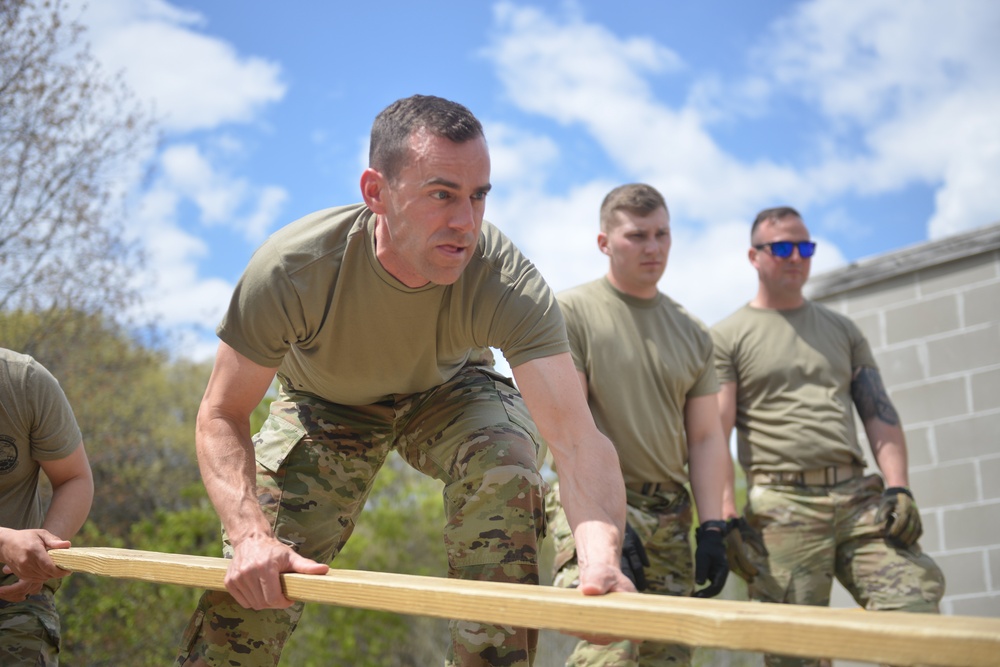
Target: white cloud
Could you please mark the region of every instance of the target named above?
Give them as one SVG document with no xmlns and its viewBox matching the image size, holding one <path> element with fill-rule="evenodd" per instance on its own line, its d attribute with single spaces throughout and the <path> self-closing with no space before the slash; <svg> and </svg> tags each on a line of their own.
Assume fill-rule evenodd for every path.
<svg viewBox="0 0 1000 667">
<path fill-rule="evenodd" d="M 244 144 L 228 130 L 234 124 L 259 122 L 263 108 L 282 99 L 286 90 L 279 64 L 257 57 L 240 54 L 230 43 L 200 31 L 209 25 L 202 14 L 159 0 L 103 0 L 81 13 L 94 53 L 108 72 L 122 71 L 128 84 L 143 101 L 151 103 L 168 140 L 152 159 L 154 180 L 139 190 L 137 211 L 131 218 L 130 233 L 143 246 L 147 259 L 147 272 L 137 283 L 143 297 L 140 315 L 155 321 L 168 333 L 174 350 L 188 357 L 205 358 L 215 351 L 214 329 L 230 299 L 233 286 L 228 280 L 206 275 L 200 267 L 211 263 L 211 252 L 228 252 L 228 248 L 211 248 L 202 236 L 206 227 L 225 227 L 249 243 L 258 244 L 274 226 L 289 193 L 278 185 L 255 185 L 248 177 L 225 166 L 249 159 Z M 187 202 L 199 213 L 195 220 L 180 224 Z M 197 139 L 189 133 L 199 130 Z"/>
<path fill-rule="evenodd" d="M 801 5 L 774 26 L 758 53 L 762 68 L 770 72 L 772 92 L 797 95 L 814 102 L 827 117 L 833 134 L 860 130 L 868 152 L 833 159 L 815 169 L 813 176 L 834 194 L 843 189 L 864 194 L 888 192 L 918 181 L 937 186 L 936 207 L 927 225 L 932 239 L 1000 220 L 1000 194 L 990 185 L 1000 178 L 1000 72 L 1000 42 L 995 38 L 1000 24 L 1000 5 L 986 0 L 963 0 L 947 3 L 924 0 L 902 3 L 886 0 L 858 3 L 817 0 Z"/>
<path fill-rule="evenodd" d="M 486 54 L 494 63 L 506 93 L 521 109 L 584 130 L 629 180 L 643 180 L 661 188 L 670 205 L 677 241 L 663 287 L 708 322 L 752 296 L 757 281 L 745 259 L 746 220 L 761 207 L 787 201 L 803 209 L 849 196 L 877 196 L 917 184 L 936 187 L 936 208 L 929 220 L 929 235 L 935 237 L 1000 220 L 1000 190 L 989 185 L 1000 178 L 1000 43 L 995 36 L 1000 20 L 1000 4 L 972 0 L 944 5 L 933 1 L 848 3 L 820 0 L 798 4 L 761 36 L 755 55 L 757 66 L 741 79 L 725 81 L 713 73 L 692 82 L 685 102 L 673 107 L 652 93 L 655 77 L 681 78 L 683 63 L 672 51 L 652 41 L 624 38 L 576 16 L 561 17 L 503 2 L 495 10 L 495 34 Z M 567 194 L 527 192 L 503 201 L 500 215 L 526 224 L 523 241 L 553 283 L 562 287 L 564 276 L 580 277 L 593 236 L 574 223 L 596 218 L 597 192 L 617 184 L 580 184 Z M 768 104 L 780 97 L 795 98 L 821 133 L 787 161 L 739 159 L 719 143 L 711 131 L 716 123 L 741 117 L 770 123 Z M 822 239 L 823 250 L 812 264 L 816 273 L 842 266 L 845 260 L 834 239 Z M 862 233 L 837 206 L 828 216 L 829 230 L 855 236 Z M 554 169 L 570 156 L 558 156 L 550 163 L 521 165 L 536 172 Z M 750 112 L 724 100 L 726 91 L 742 102 L 751 101 Z M 861 137 L 861 149 L 846 140 Z"/>
<path fill-rule="evenodd" d="M 252 122 L 264 106 L 282 99 L 286 90 L 279 65 L 264 58 L 241 56 L 230 43 L 195 30 L 207 24 L 199 13 L 178 8 L 165 2 L 136 0 L 103 0 L 97 10 L 88 10 L 83 17 L 91 27 L 95 53 L 111 72 L 122 71 L 128 84 L 143 98 L 152 100 L 165 128 L 177 132 L 216 127 L 224 122 Z"/>
<path fill-rule="evenodd" d="M 745 165 L 723 151 L 706 129 L 706 122 L 694 107 L 673 109 L 655 97 L 650 84 L 651 76 L 679 71 L 680 59 L 671 51 L 646 39 L 619 38 L 602 27 L 573 19 L 558 22 L 539 10 L 500 4 L 496 12 L 497 34 L 486 54 L 494 61 L 506 92 L 521 108 L 569 124 L 578 124 L 598 142 L 612 160 L 630 179 L 647 181 L 662 188 L 676 214 L 702 220 L 718 220 L 742 215 L 794 193 L 801 204 L 815 197 L 814 187 L 789 167 L 764 160 Z"/>
</svg>

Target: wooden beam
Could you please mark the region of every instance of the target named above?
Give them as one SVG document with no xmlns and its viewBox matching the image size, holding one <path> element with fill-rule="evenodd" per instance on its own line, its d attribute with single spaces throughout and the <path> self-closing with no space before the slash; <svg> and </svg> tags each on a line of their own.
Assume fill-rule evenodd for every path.
<svg viewBox="0 0 1000 667">
<path fill-rule="evenodd" d="M 746 651 L 775 652 L 793 656 L 845 659 L 906 666 L 994 667 L 1000 663 L 1000 619 L 879 612 L 800 606 L 619 593 L 595 597 L 583 596 L 577 591 L 552 587 L 467 581 L 364 571 L 332 570 L 326 575 L 282 574 L 283 588 L 290 599 L 394 612 L 583 633 L 592 633 Z M 48 552 L 59 567 L 78 572 L 224 591 L 225 559 L 109 548 L 72 548 Z"/>
</svg>

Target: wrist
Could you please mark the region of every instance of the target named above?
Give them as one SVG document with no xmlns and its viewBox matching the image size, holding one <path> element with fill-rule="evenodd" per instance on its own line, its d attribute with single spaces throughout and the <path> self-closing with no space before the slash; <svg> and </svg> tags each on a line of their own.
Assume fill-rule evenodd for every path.
<svg viewBox="0 0 1000 667">
<path fill-rule="evenodd" d="M 706 520 L 699 525 L 699 530 L 703 532 L 707 531 L 725 533 L 727 529 L 727 522 L 722 520 Z"/>
<path fill-rule="evenodd" d="M 885 489 L 882 495 L 893 495 L 901 493 L 906 495 L 913 499 L 913 495 L 911 491 L 908 487 L 904 486 L 893 486 Z"/>
</svg>

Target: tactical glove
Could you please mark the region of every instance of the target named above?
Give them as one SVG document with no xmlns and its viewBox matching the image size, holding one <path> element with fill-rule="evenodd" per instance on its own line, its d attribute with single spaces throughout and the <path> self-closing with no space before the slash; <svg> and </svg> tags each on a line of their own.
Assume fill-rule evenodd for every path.
<svg viewBox="0 0 1000 667">
<path fill-rule="evenodd" d="M 904 549 L 908 548 L 916 542 L 922 534 L 922 524 L 918 508 L 909 489 L 902 487 L 891 487 L 884 490 L 876 518 L 876 523 L 883 524 L 883 531 L 885 539 L 894 546 Z"/>
<path fill-rule="evenodd" d="M 748 558 L 746 550 L 748 546 L 754 549 L 763 555 L 767 555 L 767 551 L 759 532 L 749 525 L 744 517 L 730 519 L 726 524 L 725 540 L 727 560 L 730 571 L 734 572 L 748 583 L 752 583 L 759 572 L 758 568 Z"/>
<path fill-rule="evenodd" d="M 709 581 L 710 585 L 693 593 L 695 597 L 707 598 L 716 596 L 724 587 L 729 570 L 727 562 L 726 549 L 724 542 L 725 522 L 721 521 L 705 521 L 695 532 L 697 544 L 695 555 L 695 579 L 697 586 Z"/>
<path fill-rule="evenodd" d="M 647 589 L 647 583 L 644 572 L 644 566 L 650 566 L 648 556 L 640 538 L 632 527 L 626 522 L 621 559 L 621 570 L 632 582 L 638 592 Z"/>
</svg>

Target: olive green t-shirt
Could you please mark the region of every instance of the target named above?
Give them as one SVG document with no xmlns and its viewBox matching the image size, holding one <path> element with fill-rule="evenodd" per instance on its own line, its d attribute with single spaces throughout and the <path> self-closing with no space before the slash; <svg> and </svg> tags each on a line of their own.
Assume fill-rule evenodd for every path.
<svg viewBox="0 0 1000 667">
<path fill-rule="evenodd" d="M 450 380 L 467 363 L 493 364 L 490 347 L 501 349 L 512 368 L 527 361 L 569 351 L 564 325 L 555 298 L 538 271 L 496 227 L 484 221 L 476 253 L 456 283 L 409 288 L 390 275 L 376 259 L 374 248 L 375 215 L 365 205 L 359 204 L 315 212 L 279 230 L 255 252 L 237 286 L 229 308 L 217 331 L 220 339 L 257 364 L 278 368 L 278 377 L 285 389 L 344 405 L 365 405 L 385 400 L 393 395 L 423 392 Z"/>
<path fill-rule="evenodd" d="M 711 337 L 706 327 L 678 304 L 662 293 L 651 299 L 641 299 L 619 292 L 605 277 L 559 293 L 557 297 L 565 319 L 574 363 L 588 380 L 588 401 L 597 426 L 616 446 L 626 484 L 673 481 L 683 484 L 689 479 L 685 467 L 688 457 L 684 425 L 684 408 L 688 399 L 716 393 L 719 388 L 713 363 Z"/>
<path fill-rule="evenodd" d="M 864 458 L 859 446 L 852 408 L 851 381 L 857 367 L 877 367 L 868 343 L 855 323 L 848 318 L 819 304 L 807 301 L 800 308 L 784 311 L 761 309 L 745 306 L 712 327 L 719 382 L 737 382 L 736 422 L 739 460 L 746 469 L 756 471 L 796 471 L 851 464 L 864 465 Z"/>
<path fill-rule="evenodd" d="M 42 527 L 44 513 L 38 491 L 40 461 L 62 459 L 71 454 L 82 442 L 81 433 L 71 408 L 57 380 L 40 364 L 30 356 L 0 348 L 0 526 L 18 530 Z"/>
</svg>

